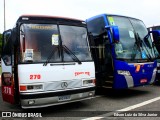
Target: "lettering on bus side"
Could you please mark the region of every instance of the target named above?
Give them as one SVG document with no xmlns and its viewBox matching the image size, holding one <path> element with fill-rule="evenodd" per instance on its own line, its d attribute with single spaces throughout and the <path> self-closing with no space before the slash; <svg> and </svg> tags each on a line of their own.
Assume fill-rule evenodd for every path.
<svg viewBox="0 0 160 120">
<path fill-rule="evenodd" d="M 4 93 L 10 95 L 12 94 L 11 87 L 5 86 L 4 89 Z"/>
<path fill-rule="evenodd" d="M 75 76 L 81 75 L 84 74 L 90 76 L 90 72 L 75 72 Z"/>
<path fill-rule="evenodd" d="M 31 75 L 30 76 L 30 80 L 32 80 L 41 79 L 41 75 L 39 74 L 33 74 Z"/>
</svg>

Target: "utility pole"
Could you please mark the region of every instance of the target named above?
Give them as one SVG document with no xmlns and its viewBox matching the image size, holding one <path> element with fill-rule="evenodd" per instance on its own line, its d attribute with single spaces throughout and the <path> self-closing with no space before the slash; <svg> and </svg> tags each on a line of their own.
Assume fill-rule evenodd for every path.
<svg viewBox="0 0 160 120">
<path fill-rule="evenodd" d="M 4 32 L 6 29 L 6 24 L 5 15 L 6 17 L 5 12 L 5 0 L 4 1 Z"/>
</svg>

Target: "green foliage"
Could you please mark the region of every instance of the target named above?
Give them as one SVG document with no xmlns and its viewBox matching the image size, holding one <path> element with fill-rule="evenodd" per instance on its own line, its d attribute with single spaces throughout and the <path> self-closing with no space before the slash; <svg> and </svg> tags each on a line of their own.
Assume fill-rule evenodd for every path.
<svg viewBox="0 0 160 120">
<path fill-rule="evenodd" d="M 0 69 L 0 76 L 2 72 L 1 66 Z"/>
<path fill-rule="evenodd" d="M 0 40 L 2 40 L 2 34 L 0 32 Z"/>
<path fill-rule="evenodd" d="M 2 34 L 0 32 L 0 58 L 1 56 L 2 44 Z"/>
<path fill-rule="evenodd" d="M 2 34 L 0 32 L 0 46 L 2 43 Z"/>
</svg>

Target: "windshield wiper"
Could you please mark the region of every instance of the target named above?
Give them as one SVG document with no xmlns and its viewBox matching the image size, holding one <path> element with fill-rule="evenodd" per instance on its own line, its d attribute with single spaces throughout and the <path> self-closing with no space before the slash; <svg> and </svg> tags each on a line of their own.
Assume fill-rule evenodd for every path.
<svg viewBox="0 0 160 120">
<path fill-rule="evenodd" d="M 70 55 L 74 61 L 78 62 L 78 64 L 82 64 L 82 63 L 78 58 L 66 45 L 62 45 L 62 46 L 66 52 L 66 53 Z"/>
<path fill-rule="evenodd" d="M 141 40 L 141 39 L 138 33 L 137 34 L 139 40 L 140 38 L 140 40 L 144 46 L 148 54 L 146 54 L 146 55 L 151 62 L 152 60 L 152 54 L 151 56 L 146 45 L 144 42 L 144 40 Z M 150 45 L 149 47 L 151 47 Z M 148 42 L 148 44 L 149 44 L 149 43 Z M 142 46 L 141 47 L 142 49 Z"/>
<path fill-rule="evenodd" d="M 134 45 L 134 50 L 132 52 L 131 60 L 133 61 L 135 59 L 136 55 L 136 53 L 134 53 L 136 49 L 135 47 L 137 46 L 138 52 L 139 50 L 141 55 L 142 55 L 142 51 L 141 50 L 142 44 L 140 38 L 136 35 L 138 34 L 134 32 L 135 39 L 136 41 Z"/>
<path fill-rule="evenodd" d="M 82 63 L 76 56 L 67 46 L 63 45 L 62 44 L 62 48 L 66 51 L 66 53 L 70 55 L 74 61 L 78 62 L 78 64 L 82 64 Z M 55 50 L 54 48 L 48 57 L 46 61 L 47 62 L 44 62 L 43 66 L 46 66 L 49 62 L 55 52 Z"/>
<path fill-rule="evenodd" d="M 144 37 L 144 42 L 149 49 L 151 49 L 151 53 L 153 57 L 154 56 L 156 59 L 156 54 L 154 42 L 153 44 L 153 41 L 151 46 L 148 39 L 149 37 L 149 35 L 148 35 Z"/>
<path fill-rule="evenodd" d="M 146 49 L 148 54 L 146 54 L 146 56 L 151 62 L 152 60 L 152 59 L 149 52 L 148 51 L 148 50 L 145 45 L 143 41 L 143 39 L 142 41 L 138 33 L 135 33 L 136 44 L 141 54 L 141 56 L 144 50 L 142 50 L 143 46 L 142 48 L 142 43 Z"/>
<path fill-rule="evenodd" d="M 49 62 L 56 50 L 54 49 L 53 49 L 47 59 L 46 62 L 44 62 L 43 66 L 46 66 Z M 58 50 L 59 47 L 60 46 L 56 47 Z M 59 54 L 59 56 L 60 56 L 60 55 Z"/>
<path fill-rule="evenodd" d="M 136 46 L 137 46 L 136 42 L 135 42 L 131 56 L 131 61 L 133 61 L 135 59 L 136 55 Z"/>
</svg>

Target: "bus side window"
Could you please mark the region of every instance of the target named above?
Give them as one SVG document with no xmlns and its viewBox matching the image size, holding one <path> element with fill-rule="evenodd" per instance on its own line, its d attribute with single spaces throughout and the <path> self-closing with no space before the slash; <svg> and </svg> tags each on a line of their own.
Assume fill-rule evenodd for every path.
<svg viewBox="0 0 160 120">
<path fill-rule="evenodd" d="M 11 31 L 10 30 L 5 32 L 4 31 L 3 36 L 2 51 L 2 58 L 5 64 L 7 65 L 11 65 L 12 59 L 11 60 L 12 52 L 12 47 L 13 49 L 11 35 Z"/>
</svg>

